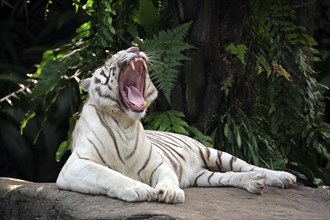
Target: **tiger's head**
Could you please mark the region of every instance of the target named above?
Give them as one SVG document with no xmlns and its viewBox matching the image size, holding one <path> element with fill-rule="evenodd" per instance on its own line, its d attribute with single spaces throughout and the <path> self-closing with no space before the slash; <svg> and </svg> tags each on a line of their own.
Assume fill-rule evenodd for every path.
<svg viewBox="0 0 330 220">
<path fill-rule="evenodd" d="M 95 71 L 92 77 L 80 81 L 80 84 L 84 90 L 88 92 L 90 101 L 95 105 L 100 107 L 110 113 L 118 113 L 122 112 L 132 119 L 139 119 L 143 117 L 148 107 L 156 98 L 158 93 L 154 85 L 151 81 L 148 71 L 148 56 L 137 47 L 131 47 L 127 49 L 120 51 L 113 55 L 110 59 L 106 61 L 104 65 Z"/>
</svg>

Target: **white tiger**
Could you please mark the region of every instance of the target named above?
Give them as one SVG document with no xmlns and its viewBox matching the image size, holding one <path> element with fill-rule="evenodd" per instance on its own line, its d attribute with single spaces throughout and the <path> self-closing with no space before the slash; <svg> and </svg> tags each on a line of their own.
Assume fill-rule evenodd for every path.
<svg viewBox="0 0 330 220">
<path fill-rule="evenodd" d="M 264 184 L 284 188 L 292 186 L 296 181 L 296 177 L 290 173 L 260 168 L 249 164 L 227 153 L 205 147 L 200 143 L 189 137 L 173 133 L 144 130 L 140 120 L 145 114 L 148 107 L 157 97 L 157 91 L 150 79 L 147 67 L 149 57 L 135 46 L 117 53 L 100 68 L 96 70 L 92 77 L 81 81 L 81 85 L 84 90 L 88 91 L 89 97 L 84 106 L 72 136 L 72 153 L 58 176 L 57 185 L 62 189 L 93 194 L 104 194 L 112 197 L 131 202 L 138 201 L 156 201 L 170 203 L 182 203 L 185 199 L 184 191 L 180 188 L 192 186 L 231 186 L 243 188 L 252 193 L 260 194 L 264 188 Z"/>
</svg>

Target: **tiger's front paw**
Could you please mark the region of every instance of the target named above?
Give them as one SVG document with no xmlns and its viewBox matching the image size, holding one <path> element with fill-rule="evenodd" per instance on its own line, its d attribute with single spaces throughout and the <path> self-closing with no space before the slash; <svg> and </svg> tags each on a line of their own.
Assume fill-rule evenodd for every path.
<svg viewBox="0 0 330 220">
<path fill-rule="evenodd" d="M 121 189 L 117 192 L 115 193 L 117 198 L 129 202 L 151 201 L 153 201 L 157 199 L 157 197 L 156 190 L 153 188 L 143 183 L 138 182 L 132 186 L 125 187 Z"/>
<path fill-rule="evenodd" d="M 174 203 L 183 203 L 185 199 L 184 191 L 182 189 L 177 186 L 173 184 L 164 183 L 160 183 L 155 187 L 158 199 L 159 202 Z"/>
<path fill-rule="evenodd" d="M 288 188 L 293 186 L 296 182 L 296 176 L 290 173 L 282 171 L 269 171 L 271 172 L 266 174 L 265 183 L 266 185 L 278 187 L 283 188 Z"/>
</svg>

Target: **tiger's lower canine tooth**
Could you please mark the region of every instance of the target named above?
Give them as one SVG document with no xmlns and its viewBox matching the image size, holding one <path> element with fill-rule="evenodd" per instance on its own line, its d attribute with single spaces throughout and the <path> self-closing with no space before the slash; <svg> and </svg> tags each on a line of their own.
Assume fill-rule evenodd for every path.
<svg viewBox="0 0 330 220">
<path fill-rule="evenodd" d="M 131 60 L 130 64 L 133 70 L 135 70 L 135 67 L 133 62 Z"/>
</svg>

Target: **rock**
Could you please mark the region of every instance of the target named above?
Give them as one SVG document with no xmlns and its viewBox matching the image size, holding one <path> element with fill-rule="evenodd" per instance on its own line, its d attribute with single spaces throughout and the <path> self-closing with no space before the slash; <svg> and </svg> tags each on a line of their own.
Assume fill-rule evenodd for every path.
<svg viewBox="0 0 330 220">
<path fill-rule="evenodd" d="M 16 179 L 4 178 L 0 178 L 0 219 L 98 219 L 243 219 L 330 219 L 329 195 L 330 190 L 322 188 L 317 189 L 299 186 L 289 189 L 281 189 L 270 187 L 266 187 L 262 195 L 254 195 L 244 190 L 235 188 L 189 188 L 184 190 L 186 194 L 186 200 L 184 204 L 167 204 L 152 202 L 129 203 L 119 200 L 100 195 L 88 195 L 69 191 L 59 190 L 54 183 L 34 183 Z"/>
</svg>

